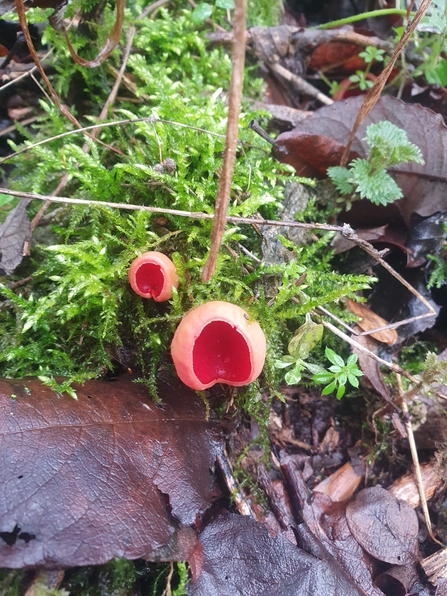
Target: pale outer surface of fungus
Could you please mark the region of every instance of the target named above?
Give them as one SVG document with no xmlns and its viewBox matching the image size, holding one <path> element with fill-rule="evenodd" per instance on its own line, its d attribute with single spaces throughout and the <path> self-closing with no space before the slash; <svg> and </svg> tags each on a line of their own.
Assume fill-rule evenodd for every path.
<svg viewBox="0 0 447 596">
<path fill-rule="evenodd" d="M 144 298 L 149 299 L 153 299 L 157 302 L 169 300 L 172 296 L 172 287 L 177 288 L 179 282 L 177 272 L 174 264 L 169 257 L 162 253 L 157 251 L 150 251 L 143 254 L 132 262 L 128 274 L 129 283 L 136 294 Z M 143 291 L 138 285 L 137 280 L 138 270 L 145 265 L 152 265 L 158 267 L 163 279 L 162 287 L 159 293 L 155 296 L 152 290 L 148 292 Z"/>
<path fill-rule="evenodd" d="M 249 315 L 239 306 L 224 301 L 213 301 L 204 304 L 188 312 L 182 320 L 177 329 L 171 344 L 171 353 L 178 376 L 184 384 L 195 390 L 204 390 L 219 382 L 234 386 L 242 386 L 247 385 L 256 379 L 260 374 L 264 365 L 266 352 L 266 338 L 258 322 L 249 320 Z M 207 325 L 215 322 L 223 322 L 228 324 L 244 338 L 250 355 L 251 373 L 242 381 L 229 381 L 223 377 L 218 377 L 207 383 L 201 382 L 194 370 L 193 353 L 195 342 Z"/>
</svg>

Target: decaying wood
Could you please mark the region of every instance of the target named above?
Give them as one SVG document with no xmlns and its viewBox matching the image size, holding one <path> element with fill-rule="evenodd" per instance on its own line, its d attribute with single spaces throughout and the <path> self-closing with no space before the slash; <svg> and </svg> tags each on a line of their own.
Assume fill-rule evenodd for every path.
<svg viewBox="0 0 447 596">
<path fill-rule="evenodd" d="M 351 498 L 363 478 L 354 468 L 350 462 L 347 462 L 333 473 L 313 488 L 314 492 L 319 492 L 327 494 L 333 502 L 339 502 L 347 500 Z"/>
<path fill-rule="evenodd" d="M 427 557 L 420 562 L 420 564 L 424 570 L 429 580 L 433 585 L 437 585 L 439 579 L 443 578 L 447 578 L 447 549 L 442 549 Z"/>
<path fill-rule="evenodd" d="M 437 460 L 420 465 L 421 474 L 425 497 L 428 501 L 434 495 L 436 491 L 440 489 L 445 482 L 445 469 Z M 411 507 L 415 508 L 421 505 L 419 493 L 414 473 L 408 472 L 395 481 L 388 490 L 397 498 L 403 500 L 408 503 Z"/>
</svg>

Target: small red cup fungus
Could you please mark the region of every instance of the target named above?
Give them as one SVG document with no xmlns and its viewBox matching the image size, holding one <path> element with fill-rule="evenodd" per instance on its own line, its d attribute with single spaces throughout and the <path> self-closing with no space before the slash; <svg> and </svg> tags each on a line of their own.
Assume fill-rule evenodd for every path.
<svg viewBox="0 0 447 596">
<path fill-rule="evenodd" d="M 241 386 L 249 384 L 259 376 L 264 364 L 266 353 L 266 338 L 259 324 L 255 321 L 250 321 L 247 313 L 237 305 L 221 301 L 213 301 L 204 304 L 188 312 L 179 325 L 171 344 L 171 353 L 178 376 L 184 384 L 195 390 L 202 390 L 210 387 L 217 383 L 223 383 L 233 386 Z"/>
<path fill-rule="evenodd" d="M 144 298 L 152 298 L 158 302 L 169 300 L 172 296 L 172 287 L 178 288 L 178 277 L 174 263 L 165 254 L 155 251 L 151 251 L 143 254 L 133 261 L 129 269 L 128 276 L 130 284 L 135 293 Z"/>
</svg>

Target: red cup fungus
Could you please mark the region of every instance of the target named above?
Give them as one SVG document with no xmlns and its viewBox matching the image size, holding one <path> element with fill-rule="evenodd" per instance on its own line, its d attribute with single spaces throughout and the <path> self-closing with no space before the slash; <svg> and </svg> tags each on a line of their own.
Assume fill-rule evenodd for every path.
<svg viewBox="0 0 447 596">
<path fill-rule="evenodd" d="M 174 263 L 165 254 L 155 251 L 151 251 L 143 254 L 132 262 L 128 274 L 130 284 L 135 293 L 144 298 L 153 298 L 156 302 L 160 302 L 168 300 L 172 297 L 172 287 L 178 288 L 178 277 Z"/>
<path fill-rule="evenodd" d="M 255 380 L 261 374 L 266 354 L 266 338 L 259 324 L 255 321 L 250 321 L 247 313 L 239 306 L 221 301 L 213 301 L 204 304 L 188 312 L 179 325 L 174 335 L 171 345 L 171 353 L 178 376 L 184 384 L 195 390 L 204 390 L 219 382 L 234 386 L 244 386 Z"/>
</svg>

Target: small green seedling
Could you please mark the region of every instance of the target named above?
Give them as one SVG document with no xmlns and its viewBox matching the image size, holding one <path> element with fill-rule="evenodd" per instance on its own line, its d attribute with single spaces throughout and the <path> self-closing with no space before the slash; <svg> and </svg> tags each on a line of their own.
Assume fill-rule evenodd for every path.
<svg viewBox="0 0 447 596">
<path fill-rule="evenodd" d="M 356 193 L 361 198 L 366 198 L 376 205 L 384 205 L 394 202 L 402 197 L 402 191 L 386 169 L 406 162 L 425 163 L 420 150 L 409 141 L 405 131 L 387 121 L 382 121 L 368 126 L 365 139 L 370 148 L 368 159 L 355 159 L 350 163 L 348 168 L 337 166 L 328 168 L 327 173 L 338 190 L 345 195 L 350 195 L 354 199 Z"/>
<path fill-rule="evenodd" d="M 306 361 L 311 351 L 321 340 L 323 333 L 323 325 L 315 323 L 311 320 L 310 315 L 306 315 L 306 321 L 297 331 L 288 346 L 289 355 L 285 355 L 280 360 L 275 362 L 276 368 L 285 368 L 293 365 L 292 369 L 286 373 L 285 380 L 287 384 L 292 385 L 299 383 L 302 377 L 302 373 L 306 368 L 310 373 L 314 373 L 321 368 L 307 362 Z"/>
<path fill-rule="evenodd" d="M 312 379 L 315 383 L 322 384 L 326 384 L 322 391 L 322 395 L 327 395 L 331 393 L 337 388 L 336 395 L 336 399 L 341 399 L 345 393 L 347 383 L 356 388 L 360 387 L 358 377 L 363 376 L 357 365 L 357 355 L 352 354 L 347 358 L 346 365 L 343 359 L 331 349 L 326 346 L 325 353 L 332 365 L 328 370 L 320 371 L 313 375 Z"/>
<path fill-rule="evenodd" d="M 191 14 L 191 18 L 195 25 L 199 25 L 203 24 L 207 19 L 212 17 L 216 8 L 226 10 L 233 10 L 235 6 L 234 0 L 215 0 L 214 5 L 204 2 L 198 4 L 194 9 Z"/>
</svg>

